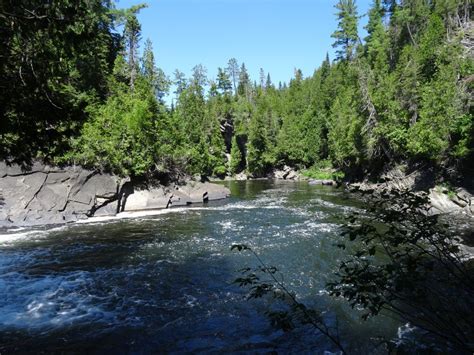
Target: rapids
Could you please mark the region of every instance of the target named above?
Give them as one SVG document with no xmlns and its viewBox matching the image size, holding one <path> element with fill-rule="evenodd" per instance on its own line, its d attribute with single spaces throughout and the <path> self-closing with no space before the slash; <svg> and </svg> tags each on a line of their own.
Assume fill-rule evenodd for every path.
<svg viewBox="0 0 474 355">
<path fill-rule="evenodd" d="M 232 191 L 232 198 L 199 206 L 130 215 L 122 219 L 94 220 L 81 224 L 25 230 L 0 230 L 0 353 L 30 352 L 35 353 L 158 353 L 237 352 L 322 353 L 336 350 L 330 341 L 309 326 L 303 326 L 289 332 L 278 330 L 270 324 L 266 312 L 272 305 L 270 299 L 245 300 L 246 290 L 233 283 L 242 267 L 256 265 L 256 259 L 249 253 L 230 251 L 231 244 L 242 243 L 250 245 L 267 264 L 277 266 L 288 287 L 307 305 L 322 310 L 326 323 L 338 326 L 344 343 L 351 352 L 362 353 L 380 351 L 374 345 L 379 337 L 394 338 L 401 335 L 401 324 L 382 315 L 366 322 L 359 320 L 359 311 L 350 309 L 343 301 L 330 298 L 323 289 L 345 252 L 334 246 L 338 239 L 338 229 L 345 215 L 356 210 L 363 211 L 363 205 L 340 190 L 325 186 L 311 186 L 304 182 L 245 181 L 227 183 Z"/>
</svg>

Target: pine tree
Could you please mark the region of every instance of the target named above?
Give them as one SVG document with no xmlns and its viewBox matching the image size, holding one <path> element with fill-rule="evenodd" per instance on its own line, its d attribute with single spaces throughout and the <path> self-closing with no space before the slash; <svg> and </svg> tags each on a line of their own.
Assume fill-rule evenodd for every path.
<svg viewBox="0 0 474 355">
<path fill-rule="evenodd" d="M 0 159 L 27 163 L 38 157 L 43 157 L 51 161 L 68 150 L 71 137 L 77 135 L 88 117 L 87 106 L 95 102 L 104 100 L 108 93 L 107 79 L 112 70 L 115 59 L 119 51 L 118 36 L 114 28 L 114 19 L 110 14 L 112 10 L 112 3 L 98 0 L 56 1 L 50 2 L 46 1 L 24 0 L 20 2 L 13 0 L 5 0 L 0 3 L 0 41 L 0 79 Z"/>
<path fill-rule="evenodd" d="M 237 92 L 237 84 L 239 80 L 240 74 L 240 72 L 238 62 L 235 58 L 231 58 L 228 62 L 227 71 L 231 79 L 233 84 L 234 94 L 238 93 Z"/>
<path fill-rule="evenodd" d="M 357 6 L 356 8 L 355 0 L 339 0 L 335 7 L 339 11 L 337 12 L 338 24 L 338 29 L 331 35 L 335 40 L 333 47 L 337 48 L 336 55 L 336 60 L 343 60 L 341 59 L 350 60 L 354 58 L 356 46 L 359 40 L 357 27 L 358 23 Z"/>
<path fill-rule="evenodd" d="M 273 88 L 273 82 L 272 84 L 270 73 L 268 73 L 267 76 L 265 86 L 267 89 L 272 88 Z"/>
<path fill-rule="evenodd" d="M 174 93 L 179 97 L 183 91 L 187 88 L 187 80 L 185 74 L 177 69 L 174 72 L 174 83 L 176 87 L 176 89 Z"/>
<path fill-rule="evenodd" d="M 264 89 L 266 88 L 265 85 L 265 73 L 263 69 L 264 68 L 260 68 L 259 75 L 260 80 L 259 83 L 260 88 Z"/>
<path fill-rule="evenodd" d="M 227 93 L 232 90 L 232 84 L 228 75 L 222 68 L 218 68 L 217 83 L 217 87 L 223 94 Z"/>
<path fill-rule="evenodd" d="M 262 176 L 265 172 L 266 166 L 263 157 L 267 147 L 266 142 L 266 137 L 265 126 L 263 118 L 261 114 L 256 114 L 252 116 L 249 126 L 249 138 L 247 146 L 247 165 L 248 171 L 252 174 L 256 176 Z"/>
<path fill-rule="evenodd" d="M 250 79 L 249 75 L 245 66 L 245 63 L 242 63 L 240 70 L 238 86 L 238 94 L 242 96 L 247 97 L 247 99 L 249 99 Z"/>
<path fill-rule="evenodd" d="M 124 28 L 124 36 L 126 40 L 126 44 L 128 51 L 128 61 L 130 73 L 130 87 L 133 92 L 134 89 L 134 84 L 137 76 L 138 66 L 138 49 L 141 33 L 141 26 L 137 18 L 138 11 L 148 6 L 145 4 L 139 4 L 125 10 L 122 15 L 125 23 Z"/>
<path fill-rule="evenodd" d="M 170 83 L 169 84 L 169 80 L 161 69 L 156 67 L 155 62 L 153 50 L 151 40 L 147 39 L 144 47 L 142 61 L 142 73 L 144 77 L 152 88 L 156 96 L 163 105 L 163 96 L 168 92 Z"/>
<path fill-rule="evenodd" d="M 201 64 L 197 64 L 199 65 L 194 66 L 192 70 L 192 84 L 196 87 L 194 88 L 198 88 L 202 91 L 205 85 L 206 85 L 208 81 L 207 76 L 207 69 Z"/>
</svg>

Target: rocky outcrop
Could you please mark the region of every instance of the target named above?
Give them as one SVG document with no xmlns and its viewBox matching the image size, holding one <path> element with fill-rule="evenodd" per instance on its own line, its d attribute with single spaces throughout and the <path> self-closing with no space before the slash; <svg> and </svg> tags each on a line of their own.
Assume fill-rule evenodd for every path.
<svg viewBox="0 0 474 355">
<path fill-rule="evenodd" d="M 143 211 L 145 210 L 160 209 L 181 206 L 186 206 L 197 203 L 204 203 L 210 201 L 224 199 L 230 195 L 229 189 L 221 185 L 205 182 L 194 181 L 190 180 L 183 185 L 176 185 L 173 187 L 166 187 L 162 186 L 146 189 L 133 188 L 132 192 L 123 194 L 122 201 L 119 212 Z"/>
<path fill-rule="evenodd" d="M 434 188 L 430 190 L 430 198 L 431 210 L 430 210 L 433 214 L 446 213 L 457 213 L 462 212 L 469 215 L 474 215 L 474 197 L 465 190 L 461 188 L 457 189 L 454 191 L 448 191 L 442 188 Z"/>
<path fill-rule="evenodd" d="M 243 172 L 240 173 L 235 175 L 235 180 L 240 181 L 244 181 L 249 179 L 249 177 Z"/>
<path fill-rule="evenodd" d="M 333 180 L 326 180 L 310 179 L 309 182 L 310 185 L 323 185 L 330 186 L 337 185 L 335 181 Z"/>
<path fill-rule="evenodd" d="M 0 161 L 0 227 L 44 225 L 72 222 L 94 216 L 113 216 L 120 212 L 167 208 L 174 206 L 184 206 L 194 203 L 209 201 L 228 197 L 230 193 L 228 189 L 220 185 L 192 181 L 182 186 L 170 187 L 159 186 L 149 189 L 143 189 L 136 187 L 127 179 L 122 179 L 112 175 L 84 169 L 79 167 L 69 167 L 59 168 L 36 163 L 27 171 L 22 170 L 20 166 L 15 165 L 10 166 Z"/>
<path fill-rule="evenodd" d="M 0 161 L 0 194 L 3 199 L 3 204 L 0 208 L 0 226 L 36 225 L 41 224 L 53 224 L 76 221 L 96 214 L 117 213 L 117 198 L 122 181 L 111 175 L 106 175 L 76 167 L 58 168 L 35 163 L 29 171 L 24 171 L 18 166 L 9 166 Z"/>
<path fill-rule="evenodd" d="M 350 191 L 362 191 L 375 192 L 385 190 L 397 190 L 401 191 L 406 190 L 415 191 L 428 191 L 430 200 L 430 212 L 434 214 L 455 213 L 463 213 L 469 215 L 474 215 L 474 196 L 466 190 L 462 188 L 457 188 L 451 191 L 446 188 L 435 186 L 435 176 L 430 170 L 416 170 L 407 174 L 404 167 L 400 166 L 388 170 L 379 177 L 379 182 L 373 182 L 365 181 L 358 183 L 353 183 L 346 185 Z"/>
<path fill-rule="evenodd" d="M 294 169 L 290 167 L 285 165 L 282 170 L 275 170 L 273 173 L 273 178 L 277 179 L 292 180 L 297 180 L 299 179 L 299 175 Z"/>
</svg>

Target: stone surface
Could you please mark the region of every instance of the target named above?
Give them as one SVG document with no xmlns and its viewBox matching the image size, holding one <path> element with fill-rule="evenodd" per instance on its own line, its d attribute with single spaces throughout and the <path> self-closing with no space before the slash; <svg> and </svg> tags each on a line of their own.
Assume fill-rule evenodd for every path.
<svg viewBox="0 0 474 355">
<path fill-rule="evenodd" d="M 113 176 L 90 171 L 76 167 L 60 168 L 34 163 L 30 170 L 25 170 L 18 166 L 9 166 L 3 162 L 0 165 L 0 187 L 3 203 L 0 207 L 0 226 L 24 226 L 46 224 L 54 224 L 74 221 L 93 215 L 96 210 L 101 209 L 101 214 L 109 213 L 113 214 L 118 210 L 108 203 L 118 199 L 118 180 Z"/>
<path fill-rule="evenodd" d="M 244 173 L 242 172 L 240 173 L 235 175 L 235 180 L 240 181 L 248 180 L 248 176 Z"/>
<path fill-rule="evenodd" d="M 287 180 L 294 180 L 298 179 L 299 176 L 297 172 L 293 170 L 291 170 L 287 175 L 285 178 Z"/>
<path fill-rule="evenodd" d="M 273 173 L 273 178 L 278 179 L 292 180 L 296 180 L 299 178 L 299 174 L 292 168 L 288 166 L 285 165 L 282 170 L 275 170 Z"/>
<path fill-rule="evenodd" d="M 184 186 L 180 186 L 177 191 L 188 197 L 190 203 L 201 203 L 214 200 L 224 199 L 230 195 L 229 189 L 224 186 L 207 182 L 201 183 L 203 182 L 189 181 Z"/>
<path fill-rule="evenodd" d="M 474 197 L 464 190 L 460 193 L 455 194 L 451 195 L 445 191 L 444 193 L 441 189 L 434 188 L 430 189 L 429 193 L 431 208 L 430 212 L 434 214 L 443 213 L 464 213 L 470 215 L 474 214 L 473 213 L 472 205 L 474 204 Z"/>
<path fill-rule="evenodd" d="M 171 199 L 171 195 L 166 193 L 162 188 L 154 188 L 147 190 L 141 190 L 135 191 L 127 197 L 123 211 L 127 212 L 154 209 L 158 209 L 167 208 Z"/>
<path fill-rule="evenodd" d="M 191 204 L 226 198 L 230 195 L 230 191 L 226 187 L 208 182 L 190 181 L 185 185 L 174 188 L 159 186 L 148 189 L 134 187 L 130 180 L 122 179 L 112 175 L 75 167 L 60 168 L 34 163 L 30 170 L 25 171 L 22 167 L 9 165 L 0 161 L 0 227 L 27 226 L 72 222 L 94 216 L 111 216 L 123 211 L 135 211 L 168 208 L 174 206 L 185 206 Z"/>
<path fill-rule="evenodd" d="M 347 184 L 349 191 L 354 192 L 360 191 L 373 192 L 380 192 L 384 190 L 395 190 L 402 191 L 407 190 L 415 192 L 420 191 L 428 191 L 430 200 L 430 214 L 456 214 L 460 213 L 473 216 L 474 212 L 474 197 L 466 189 L 458 188 L 454 191 L 450 191 L 447 187 L 436 186 L 436 181 L 434 173 L 430 170 L 425 170 L 421 169 L 412 171 L 407 171 L 405 166 L 398 166 L 388 170 L 380 176 L 379 181 L 375 183 L 367 180 L 356 183 Z"/>
<path fill-rule="evenodd" d="M 329 186 L 336 185 L 335 181 L 331 180 L 325 180 L 311 179 L 309 182 L 310 185 L 327 185 Z"/>
</svg>

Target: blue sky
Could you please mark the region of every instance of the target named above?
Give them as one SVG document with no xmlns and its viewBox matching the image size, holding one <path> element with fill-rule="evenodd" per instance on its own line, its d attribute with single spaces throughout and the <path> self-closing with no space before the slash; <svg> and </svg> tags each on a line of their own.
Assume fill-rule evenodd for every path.
<svg viewBox="0 0 474 355">
<path fill-rule="evenodd" d="M 288 82 L 293 75 L 295 68 L 302 69 L 304 76 L 309 76 L 321 63 L 328 51 L 332 60 L 334 51 L 331 45 L 333 40 L 330 36 L 336 28 L 335 0 L 151 0 L 145 1 L 133 0 L 120 0 L 115 2 L 118 8 L 128 7 L 143 2 L 148 2 L 149 7 L 141 11 L 138 17 L 142 25 L 142 34 L 143 42 L 147 37 L 152 40 L 157 63 L 170 77 L 176 68 L 188 75 L 196 64 L 202 64 L 208 68 L 208 75 L 211 79 L 216 76 L 218 67 L 225 67 L 230 58 L 235 57 L 240 64 L 244 61 L 253 80 L 258 80 L 260 67 L 271 74 L 273 83 Z M 357 3 L 360 16 L 365 14 L 372 0 L 359 0 Z M 366 22 L 365 16 L 360 22 L 361 31 Z"/>
</svg>

